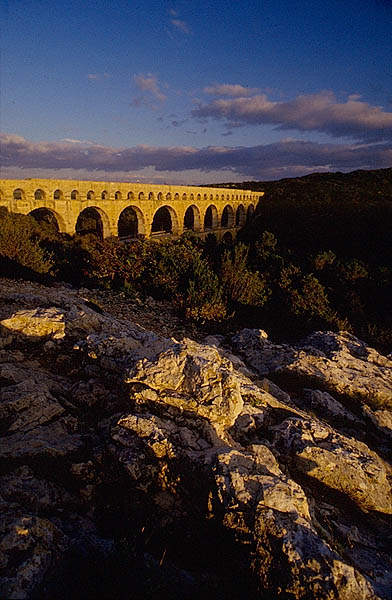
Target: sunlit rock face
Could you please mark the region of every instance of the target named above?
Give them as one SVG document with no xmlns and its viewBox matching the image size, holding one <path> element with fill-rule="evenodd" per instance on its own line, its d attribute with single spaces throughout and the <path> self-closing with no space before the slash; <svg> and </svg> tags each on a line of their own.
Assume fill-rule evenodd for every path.
<svg viewBox="0 0 392 600">
<path fill-rule="evenodd" d="M 244 330 L 230 339 L 210 336 L 205 343 L 167 337 L 147 330 L 130 320 L 118 320 L 86 303 L 86 294 L 62 287 L 46 288 L 36 284 L 4 282 L 0 289 L 0 463 L 0 497 L 1 511 L 0 534 L 1 598 L 124 598 L 135 597 L 299 599 L 352 600 L 392 598 L 392 563 L 388 542 L 391 538 L 391 434 L 392 362 L 347 333 L 315 333 L 299 345 L 273 344 L 264 331 Z"/>
</svg>

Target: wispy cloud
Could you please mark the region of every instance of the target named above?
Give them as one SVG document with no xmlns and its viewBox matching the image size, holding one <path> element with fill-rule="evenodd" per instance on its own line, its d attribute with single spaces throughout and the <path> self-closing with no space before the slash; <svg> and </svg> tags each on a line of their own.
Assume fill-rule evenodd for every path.
<svg viewBox="0 0 392 600">
<path fill-rule="evenodd" d="M 150 73 L 135 75 L 134 78 L 135 83 L 140 90 L 151 93 L 154 98 L 161 103 L 166 100 L 166 96 L 161 90 L 158 81 L 157 77 Z"/>
<path fill-rule="evenodd" d="M 80 140 L 71 138 L 64 138 L 59 141 L 62 142 L 73 144 L 88 145 L 94 144 L 92 143 L 94 142 L 84 140 Z"/>
<path fill-rule="evenodd" d="M 192 32 L 187 22 L 179 18 L 179 12 L 171 7 L 168 12 L 170 18 L 169 20 L 171 27 L 172 25 L 172 30 L 176 30 L 186 35 L 190 35 Z M 174 37 L 168 28 L 167 32 L 170 37 L 174 40 Z"/>
<path fill-rule="evenodd" d="M 87 79 L 90 81 L 97 81 L 97 80 L 110 78 L 111 76 L 109 73 L 105 72 L 103 73 L 88 73 L 87 75 Z"/>
<path fill-rule="evenodd" d="M 173 26 L 180 31 L 185 34 L 190 35 L 191 31 L 186 22 L 182 20 L 178 19 L 171 19 L 170 21 Z"/>
<path fill-rule="evenodd" d="M 72 142 L 31 142 L 18 135 L 2 134 L 0 138 L 2 151 L 1 164 L 5 169 L 12 168 L 22 169 L 26 177 L 30 169 L 36 173 L 40 169 L 46 173 L 52 172 L 54 177 L 59 170 L 69 169 L 71 173 L 82 169 L 86 172 L 106 172 L 109 179 L 111 173 L 127 173 L 151 167 L 156 171 L 177 172 L 196 170 L 207 173 L 219 171 L 222 175 L 229 173 L 249 179 L 270 179 L 298 175 L 316 171 L 344 171 L 389 167 L 392 163 L 392 143 L 368 144 L 327 144 L 290 140 L 250 147 L 211 146 L 203 148 L 196 148 L 191 146 L 161 147 L 142 145 L 126 148 L 111 147 L 95 144 L 76 144 Z"/>
<path fill-rule="evenodd" d="M 260 90 L 257 88 L 250 88 L 237 84 L 217 84 L 212 86 L 208 86 L 203 89 L 204 92 L 211 95 L 221 96 L 238 97 L 245 97 L 249 96 L 258 92 Z"/>
<path fill-rule="evenodd" d="M 316 131 L 338 137 L 351 137 L 358 140 L 371 141 L 392 140 L 392 112 L 388 112 L 379 107 L 360 100 L 359 95 L 351 95 L 345 102 L 338 102 L 332 91 L 324 91 L 316 94 L 302 95 L 292 100 L 278 102 L 269 100 L 266 94 L 261 94 L 224 99 L 220 98 L 204 104 L 200 103 L 192 112 L 193 116 L 199 118 L 209 118 L 226 121 L 232 127 L 233 123 L 245 125 L 273 124 L 280 130 Z"/>
</svg>

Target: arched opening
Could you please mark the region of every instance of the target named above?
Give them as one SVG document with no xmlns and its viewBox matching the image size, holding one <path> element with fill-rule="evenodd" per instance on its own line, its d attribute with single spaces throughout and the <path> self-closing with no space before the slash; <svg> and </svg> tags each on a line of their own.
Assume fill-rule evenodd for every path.
<svg viewBox="0 0 392 600">
<path fill-rule="evenodd" d="M 153 192 L 150 192 L 148 197 L 149 201 L 154 201 L 154 196 Z"/>
<path fill-rule="evenodd" d="M 197 207 L 192 205 L 187 208 L 184 217 L 184 230 L 196 231 L 200 231 L 200 215 L 199 211 Z"/>
<path fill-rule="evenodd" d="M 79 194 L 77 190 L 72 190 L 71 195 L 71 200 L 78 200 L 79 198 Z"/>
<path fill-rule="evenodd" d="M 56 189 L 53 194 L 54 201 L 55 200 L 62 200 L 63 198 L 63 193 L 60 189 Z"/>
<path fill-rule="evenodd" d="M 87 207 L 79 214 L 75 228 L 77 234 L 81 235 L 92 234 L 102 239 L 109 234 L 109 224 L 107 215 L 102 210 L 97 207 Z"/>
<path fill-rule="evenodd" d="M 251 220 L 251 219 L 253 216 L 255 211 L 253 203 L 248 206 L 247 213 L 247 221 Z"/>
<path fill-rule="evenodd" d="M 102 191 L 101 195 L 101 199 L 103 200 L 107 200 L 109 198 L 109 194 L 108 191 L 104 190 L 105 191 Z"/>
<path fill-rule="evenodd" d="M 64 231 L 65 227 L 62 219 L 59 214 L 56 213 L 52 210 L 45 207 L 41 207 L 33 210 L 29 213 L 38 223 L 43 223 L 51 229 L 56 233 L 60 231 Z"/>
<path fill-rule="evenodd" d="M 115 200 L 120 200 L 122 199 L 122 195 L 120 191 L 116 191 L 115 194 Z"/>
<path fill-rule="evenodd" d="M 127 206 L 121 213 L 118 220 L 118 234 L 119 238 L 123 238 L 128 237 L 134 238 L 145 234 L 144 218 L 142 213 L 138 207 L 132 206 Z"/>
<path fill-rule="evenodd" d="M 144 193 L 142 192 L 140 192 L 138 196 L 139 201 L 143 201 L 145 197 L 144 198 Z"/>
<path fill-rule="evenodd" d="M 182 197 L 182 201 L 185 202 L 187 201 L 187 197 L 186 193 L 183 193 Z"/>
<path fill-rule="evenodd" d="M 236 214 L 236 226 L 243 226 L 244 224 L 246 219 L 246 215 L 244 206 L 241 204 L 240 204 L 237 209 Z"/>
<path fill-rule="evenodd" d="M 163 206 L 158 209 L 154 215 L 151 231 L 152 234 L 167 233 L 171 233 L 176 234 L 178 231 L 178 220 L 175 211 L 171 207 L 167 206 Z"/>
<path fill-rule="evenodd" d="M 163 200 L 163 195 L 161 191 L 160 193 L 159 191 L 158 196 L 157 198 L 159 202 L 162 202 Z"/>
<path fill-rule="evenodd" d="M 45 200 L 45 194 L 43 190 L 41 189 L 37 189 L 34 194 L 34 198 L 36 201 L 40 201 Z"/>
<path fill-rule="evenodd" d="M 169 202 L 171 201 L 171 195 L 169 192 L 166 196 L 166 201 Z"/>
<path fill-rule="evenodd" d="M 134 195 L 132 191 L 129 191 L 127 195 L 127 199 L 128 199 L 133 201 L 134 199 Z"/>
<path fill-rule="evenodd" d="M 92 190 L 91 190 L 87 192 L 87 200 L 89 200 L 90 201 L 95 199 L 95 192 Z"/>
<path fill-rule="evenodd" d="M 233 209 L 230 205 L 226 205 L 223 210 L 221 220 L 221 227 L 233 227 L 234 223 L 234 213 Z"/>
<path fill-rule="evenodd" d="M 217 228 L 218 224 L 218 216 L 216 207 L 214 205 L 210 205 L 207 209 L 204 218 L 204 229 L 213 229 Z"/>
<path fill-rule="evenodd" d="M 177 192 L 174 197 L 174 200 L 175 202 L 179 201 L 180 197 L 179 199 L 179 195 Z"/>
<path fill-rule="evenodd" d="M 18 188 L 13 191 L 13 199 L 16 200 L 24 200 L 24 193 L 22 189 Z"/>
<path fill-rule="evenodd" d="M 233 244 L 233 237 L 231 233 L 232 232 L 225 232 L 222 239 L 223 243 L 227 246 L 232 246 Z"/>
</svg>

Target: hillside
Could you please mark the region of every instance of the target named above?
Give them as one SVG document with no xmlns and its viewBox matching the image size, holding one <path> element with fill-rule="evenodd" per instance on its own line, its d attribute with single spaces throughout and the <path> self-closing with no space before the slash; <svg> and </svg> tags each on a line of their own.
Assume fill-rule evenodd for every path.
<svg viewBox="0 0 392 600">
<path fill-rule="evenodd" d="M 336 172 L 332 173 L 315 173 L 300 177 L 292 178 L 286 178 L 274 181 L 247 181 L 240 183 L 219 184 L 219 187 L 230 187 L 234 186 L 255 191 L 265 191 L 265 198 L 272 199 L 285 198 L 299 201 L 307 199 L 323 201 L 334 200 L 343 200 L 347 199 L 359 201 L 376 200 L 392 200 L 392 168 L 372 170 L 358 170 L 347 173 Z"/>
</svg>

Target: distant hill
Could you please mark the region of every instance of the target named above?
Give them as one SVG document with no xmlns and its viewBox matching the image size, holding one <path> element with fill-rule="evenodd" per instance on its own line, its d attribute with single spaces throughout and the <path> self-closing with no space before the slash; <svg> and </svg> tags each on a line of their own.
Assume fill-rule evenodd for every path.
<svg viewBox="0 0 392 600">
<path fill-rule="evenodd" d="M 271 199 L 283 197 L 287 200 L 309 200 L 328 201 L 349 199 L 353 201 L 370 200 L 392 200 L 392 168 L 372 170 L 358 170 L 347 173 L 336 172 L 332 173 L 315 173 L 301 177 L 286 178 L 275 181 L 248 181 L 232 184 L 220 184 L 219 187 L 234 187 L 265 192 L 265 196 Z"/>
</svg>

